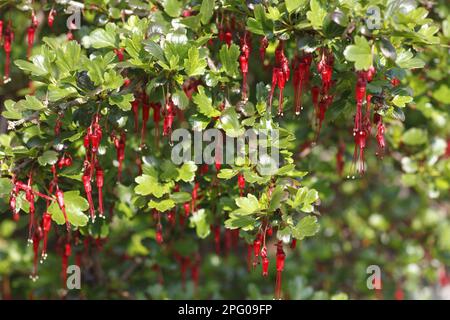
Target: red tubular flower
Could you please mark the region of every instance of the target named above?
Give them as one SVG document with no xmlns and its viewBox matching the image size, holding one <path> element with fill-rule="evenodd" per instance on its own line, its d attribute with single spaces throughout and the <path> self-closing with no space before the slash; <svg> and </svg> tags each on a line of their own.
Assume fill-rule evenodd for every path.
<svg viewBox="0 0 450 320">
<path fill-rule="evenodd" d="M 97 166 L 96 169 L 96 184 L 98 191 L 99 212 L 100 217 L 104 217 L 103 197 L 103 193 L 102 190 L 104 183 L 104 174 L 102 168 L 99 166 Z"/>
<path fill-rule="evenodd" d="M 262 64 L 263 62 L 264 64 L 265 58 L 266 50 L 269 44 L 268 40 L 266 36 L 265 36 L 261 38 L 259 51 Z"/>
<path fill-rule="evenodd" d="M 308 54 L 302 57 L 294 73 L 294 79 L 295 101 L 295 114 L 298 115 L 300 114 L 300 110 L 304 108 L 301 105 L 301 101 L 302 93 L 306 85 L 309 81 L 310 72 L 310 68 L 312 61 L 312 55 Z"/>
<path fill-rule="evenodd" d="M 89 204 L 89 208 L 92 222 L 93 221 L 95 221 L 95 210 L 92 195 L 91 174 L 91 170 L 90 168 L 86 166 L 85 169 L 82 179 L 84 188 L 87 198 Z"/>
<path fill-rule="evenodd" d="M 56 11 L 53 7 L 49 12 L 47 20 L 49 27 L 52 28 L 53 26 L 56 14 Z"/>
<path fill-rule="evenodd" d="M 113 50 L 117 57 L 120 63 L 121 62 L 124 60 L 124 48 L 116 48 Z"/>
<path fill-rule="evenodd" d="M 27 51 L 27 58 L 29 59 L 31 55 L 31 52 L 34 42 L 36 28 L 33 26 L 29 26 L 27 30 L 27 40 L 28 44 Z"/>
<path fill-rule="evenodd" d="M 35 208 L 35 201 L 34 194 L 32 188 L 32 174 L 30 173 L 29 175 L 27 187 L 26 192 L 26 199 L 29 204 L 29 212 L 30 214 L 29 225 L 28 232 L 29 230 L 28 241 L 32 243 L 33 228 L 34 224 Z"/>
<path fill-rule="evenodd" d="M 123 162 L 125 158 L 126 135 L 125 132 L 122 132 L 120 138 L 119 138 L 115 136 L 113 138 L 114 145 L 116 149 L 117 158 L 118 164 L 118 176 L 117 178 L 120 183 L 121 179 Z"/>
<path fill-rule="evenodd" d="M 285 74 L 282 70 L 278 70 L 277 80 L 279 91 L 279 99 L 278 114 L 279 116 L 283 116 L 283 93 L 285 85 L 285 79 L 286 81 Z"/>
<path fill-rule="evenodd" d="M 277 85 L 278 79 L 278 73 L 280 69 L 276 67 L 274 67 L 272 71 L 272 78 L 271 89 L 269 95 L 269 107 L 271 110 L 273 100 L 273 96 L 275 89 Z"/>
<path fill-rule="evenodd" d="M 199 184 L 199 182 L 196 182 L 192 191 L 192 195 L 191 210 L 193 212 L 195 212 L 196 208 L 196 201 L 198 198 Z"/>
<path fill-rule="evenodd" d="M 292 239 L 290 246 L 291 249 L 295 249 L 297 244 L 297 239 L 293 238 L 295 239 Z"/>
<path fill-rule="evenodd" d="M 168 212 L 167 217 L 168 221 L 172 227 L 175 225 L 176 221 L 175 212 L 172 210 Z"/>
<path fill-rule="evenodd" d="M 286 256 L 284 252 L 282 243 L 280 240 L 277 244 L 276 261 L 276 267 L 277 273 L 276 278 L 275 295 L 275 299 L 281 299 L 281 278 L 282 272 L 284 269 L 285 258 Z"/>
<path fill-rule="evenodd" d="M 164 116 L 163 131 L 163 136 L 170 136 L 170 135 L 172 131 L 172 127 L 174 119 L 175 113 L 175 106 L 171 98 L 168 98 L 166 102 L 166 107 Z"/>
<path fill-rule="evenodd" d="M 43 247 L 41 255 L 41 262 L 47 258 L 47 247 L 48 233 L 50 232 L 51 226 L 51 215 L 47 212 L 46 211 L 43 215 L 42 219 L 43 239 Z"/>
<path fill-rule="evenodd" d="M 226 45 L 227 43 L 228 49 L 231 46 L 232 42 L 232 33 L 230 31 L 226 31 L 228 32 L 225 32 L 224 38 Z"/>
<path fill-rule="evenodd" d="M 14 39 L 14 33 L 12 30 L 11 25 L 11 21 L 9 21 L 8 25 L 6 28 L 4 36 L 3 45 L 5 53 L 5 57 L 4 78 L 4 83 L 6 83 L 10 81 L 10 56 L 12 49 L 12 43 Z"/>
<path fill-rule="evenodd" d="M 391 82 L 392 86 L 396 87 L 397 86 L 400 84 L 400 80 L 398 78 L 394 77 L 395 78 L 392 78 L 390 82 Z"/>
<path fill-rule="evenodd" d="M 185 217 L 188 217 L 190 213 L 190 204 L 191 203 L 187 202 L 183 204 L 184 212 L 185 213 Z"/>
<path fill-rule="evenodd" d="M 157 223 L 156 234 L 156 240 L 159 245 L 161 245 L 163 242 L 162 228 L 162 224 L 159 222 Z"/>
<path fill-rule="evenodd" d="M 2 40 L 3 32 L 3 22 L 4 21 L 0 20 L 0 42 Z"/>
<path fill-rule="evenodd" d="M 262 265 L 262 275 L 264 276 L 268 276 L 269 259 L 268 258 L 267 254 L 267 250 L 266 246 L 264 246 L 261 251 Z"/>
<path fill-rule="evenodd" d="M 58 205 L 60 208 L 63 214 L 65 220 L 66 226 L 68 233 L 70 230 L 70 225 L 68 219 L 65 205 L 64 200 L 64 195 L 62 191 L 58 188 L 56 191 L 55 195 L 56 195 Z"/>
<path fill-rule="evenodd" d="M 237 177 L 238 179 L 238 187 L 240 192 L 240 196 L 242 197 L 244 192 L 245 187 L 245 183 L 246 183 L 245 179 L 243 175 L 239 173 Z"/>
<path fill-rule="evenodd" d="M 254 257 L 253 266 L 255 267 L 259 262 L 259 256 L 261 248 L 262 241 L 261 240 L 261 234 L 258 233 L 253 243 L 253 249 Z"/>
<path fill-rule="evenodd" d="M 377 125 L 377 131 L 376 136 L 378 148 L 376 155 L 379 157 L 383 157 L 386 144 L 385 145 L 385 140 L 384 136 L 385 132 L 385 127 L 383 123 L 382 116 L 375 112 L 374 117 L 374 121 Z"/>
<path fill-rule="evenodd" d="M 134 120 L 134 128 L 135 132 L 138 132 L 138 120 L 139 108 L 140 100 L 136 98 L 135 99 L 131 104 L 132 105 L 132 109 Z"/>
<path fill-rule="evenodd" d="M 33 235 L 32 241 L 33 245 L 33 272 L 31 276 L 29 277 L 33 280 L 31 281 L 35 281 L 38 279 L 37 270 L 39 251 L 40 241 L 42 238 L 42 231 L 40 227 L 38 227 L 36 231 Z"/>
</svg>

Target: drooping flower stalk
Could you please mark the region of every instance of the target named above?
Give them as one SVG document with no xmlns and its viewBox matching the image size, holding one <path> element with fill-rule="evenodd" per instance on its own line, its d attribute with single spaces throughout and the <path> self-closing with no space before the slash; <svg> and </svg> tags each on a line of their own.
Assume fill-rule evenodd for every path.
<svg viewBox="0 0 450 320">
<path fill-rule="evenodd" d="M 269 258 L 268 260 L 267 249 L 265 245 L 264 245 L 261 251 L 262 265 L 262 275 L 264 276 L 268 276 Z"/>
<path fill-rule="evenodd" d="M 262 245 L 261 238 L 262 238 L 260 233 L 258 233 L 253 243 L 253 255 L 254 253 L 253 267 L 255 267 L 259 262 L 259 257 L 261 249 L 261 243 Z"/>
<path fill-rule="evenodd" d="M 104 214 L 103 197 L 103 191 L 102 191 L 104 183 L 104 173 L 101 167 L 97 165 L 96 170 L 96 184 L 98 192 L 99 213 L 100 218 L 104 218 Z"/>
<path fill-rule="evenodd" d="M 39 250 L 40 242 L 42 238 L 42 231 L 41 227 L 38 226 L 35 231 L 33 235 L 32 241 L 33 245 L 33 271 L 31 276 L 30 277 L 33 282 L 37 280 L 38 278 L 37 272 L 39 255 Z"/>
<path fill-rule="evenodd" d="M 174 119 L 176 113 L 175 106 L 171 98 L 169 97 L 166 101 L 164 114 L 163 127 L 163 136 L 170 136 L 172 131 L 172 127 Z"/>
<path fill-rule="evenodd" d="M 95 220 L 95 209 L 93 200 L 92 195 L 92 183 L 91 185 L 92 168 L 90 164 L 86 161 L 85 160 L 85 165 L 84 172 L 82 178 L 83 185 L 89 205 L 89 209 L 92 222 L 96 221 Z"/>
<path fill-rule="evenodd" d="M 275 299 L 279 300 L 280 298 L 281 300 L 281 290 L 282 276 L 282 272 L 284 269 L 285 258 L 286 256 L 284 252 L 283 247 L 282 241 L 278 241 L 277 245 L 276 258 L 276 272 L 277 270 L 276 276 L 275 295 Z"/>
<path fill-rule="evenodd" d="M 35 199 L 34 194 L 32 191 L 32 174 L 30 171 L 27 184 L 26 195 L 26 199 L 29 204 L 29 211 L 30 217 L 29 221 L 28 234 L 28 242 L 32 243 L 33 229 L 35 221 Z"/>
<path fill-rule="evenodd" d="M 299 115 L 301 110 L 303 109 L 301 102 L 302 94 L 305 88 L 309 81 L 310 72 L 310 68 L 312 61 L 312 56 L 309 54 L 304 54 L 300 59 L 297 65 L 294 59 L 294 65 L 296 65 L 294 71 L 293 81 L 294 85 L 294 91 L 295 91 L 294 95 L 295 115 Z"/>
<path fill-rule="evenodd" d="M 47 247 L 48 235 L 50 231 L 51 227 L 51 215 L 47 212 L 46 211 L 43 215 L 42 219 L 43 239 L 43 247 L 41 255 L 41 264 L 47 257 Z"/>
<path fill-rule="evenodd" d="M 70 232 L 70 226 L 67 214 L 64 200 L 64 196 L 63 191 L 58 188 L 57 189 L 55 194 L 56 196 L 58 205 L 63 214 L 65 220 L 66 226 L 67 231 Z"/>
<path fill-rule="evenodd" d="M 264 64 L 265 58 L 266 50 L 269 44 L 268 40 L 269 39 L 265 36 L 261 38 L 259 50 L 261 62 Z"/>
<path fill-rule="evenodd" d="M 53 6 L 52 9 L 49 11 L 47 21 L 50 28 L 54 27 L 53 26 L 56 14 L 56 11 Z"/>
<path fill-rule="evenodd" d="M 112 137 L 114 145 L 116 149 L 116 152 L 118 164 L 118 173 L 117 178 L 120 183 L 121 179 L 122 173 L 123 162 L 125 158 L 126 137 L 126 136 L 125 132 L 121 132 L 120 138 L 116 136 Z"/>
<path fill-rule="evenodd" d="M 250 49 L 250 45 L 249 38 L 250 36 L 247 30 L 241 40 L 241 54 L 239 58 L 241 73 L 242 71 L 242 100 L 246 101 L 247 99 L 247 83 L 248 65 L 251 47 Z"/>
<path fill-rule="evenodd" d="M 135 99 L 131 104 L 132 105 L 132 109 L 134 120 L 134 128 L 135 132 L 138 132 L 138 128 L 139 124 L 138 123 L 139 115 L 139 111 L 140 99 L 136 98 Z"/>
<path fill-rule="evenodd" d="M 244 192 L 245 188 L 245 184 L 246 182 L 243 174 L 239 173 L 237 176 L 238 182 L 238 186 L 240 193 L 240 197 L 243 197 Z"/>
<path fill-rule="evenodd" d="M 10 57 L 12 49 L 12 44 L 14 40 L 14 33 L 11 26 L 11 20 L 9 20 L 9 22 L 6 28 L 3 38 L 3 46 L 5 54 L 5 58 L 4 77 L 4 83 L 6 83 L 10 81 Z"/>
</svg>

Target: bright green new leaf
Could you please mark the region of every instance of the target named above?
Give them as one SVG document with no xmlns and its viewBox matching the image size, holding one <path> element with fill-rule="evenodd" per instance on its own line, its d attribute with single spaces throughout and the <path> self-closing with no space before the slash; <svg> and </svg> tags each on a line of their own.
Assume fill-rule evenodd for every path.
<svg viewBox="0 0 450 320">
<path fill-rule="evenodd" d="M 318 223 L 317 218 L 314 216 L 307 216 L 303 218 L 302 218 L 293 229 L 292 232 L 293 235 L 296 239 L 301 240 L 305 238 L 305 237 L 309 237 L 314 235 L 319 231 L 320 227 Z"/>
<path fill-rule="evenodd" d="M 48 164 L 52 165 L 56 163 L 58 159 L 58 153 L 54 151 L 50 150 L 46 151 L 42 154 L 42 155 L 38 157 L 38 161 L 41 166 L 44 166 Z"/>
<path fill-rule="evenodd" d="M 176 206 L 174 200 L 170 199 L 166 199 L 161 201 L 157 201 L 151 200 L 148 204 L 149 208 L 151 209 L 155 209 L 160 212 L 164 212 L 169 210 Z"/>
<path fill-rule="evenodd" d="M 219 56 L 223 71 L 229 76 L 233 78 L 235 78 L 239 75 L 238 66 L 238 60 L 240 53 L 239 47 L 237 45 L 233 44 L 229 47 L 229 49 L 227 45 L 223 45 L 219 52 Z"/>
<path fill-rule="evenodd" d="M 210 118 L 219 116 L 221 113 L 219 110 L 215 109 L 212 105 L 212 99 L 208 96 L 206 94 L 203 86 L 199 86 L 198 88 L 198 92 L 197 93 L 193 95 L 193 101 L 197 106 L 200 113 Z"/>
<path fill-rule="evenodd" d="M 188 52 L 188 58 L 184 60 L 184 65 L 185 71 L 188 76 L 194 76 L 203 75 L 206 67 L 207 65 L 206 58 L 200 58 L 199 53 L 199 49 L 195 47 L 191 47 Z"/>
<path fill-rule="evenodd" d="M 355 36 L 355 44 L 347 46 L 344 51 L 344 55 L 347 60 L 355 63 L 355 70 L 368 70 L 371 65 L 373 60 L 372 55 L 371 49 L 369 44 L 365 38 L 361 36 Z"/>
<path fill-rule="evenodd" d="M 319 30 L 317 29 L 322 29 L 324 20 L 327 14 L 327 12 L 319 0 L 311 0 L 310 3 L 310 11 L 307 12 L 307 18 L 311 23 L 314 29 Z"/>
<path fill-rule="evenodd" d="M 200 10 L 201 21 L 203 25 L 206 25 L 210 20 L 214 12 L 214 7 L 215 1 L 213 0 L 203 0 L 201 5 Z"/>
<path fill-rule="evenodd" d="M 64 193 L 64 200 L 68 221 L 74 226 L 78 227 L 87 225 L 89 219 L 87 215 L 82 212 L 86 211 L 89 207 L 89 204 L 87 200 L 81 196 L 79 191 L 68 191 Z M 57 224 L 61 225 L 65 224 L 65 219 L 63 213 L 59 207 L 56 201 L 53 201 L 49 207 L 47 211 L 51 214 L 52 218 Z"/>
<path fill-rule="evenodd" d="M 161 198 L 165 194 L 169 193 L 174 184 L 173 181 L 167 183 L 161 184 L 156 177 L 144 174 L 144 175 L 136 177 L 135 180 L 138 185 L 134 189 L 137 194 L 145 196 L 149 195 L 153 195 L 157 198 Z"/>
<path fill-rule="evenodd" d="M 109 102 L 111 105 L 115 105 L 119 107 L 122 111 L 127 111 L 131 110 L 131 102 L 134 101 L 134 95 L 131 93 L 130 93 L 123 95 L 124 94 L 118 95 L 113 95 L 109 96 Z"/>
</svg>

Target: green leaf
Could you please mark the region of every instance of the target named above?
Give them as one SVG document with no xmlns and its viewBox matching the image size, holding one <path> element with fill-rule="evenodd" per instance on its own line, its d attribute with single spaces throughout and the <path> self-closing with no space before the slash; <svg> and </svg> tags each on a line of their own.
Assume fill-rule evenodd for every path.
<svg viewBox="0 0 450 320">
<path fill-rule="evenodd" d="M 0 195 L 3 199 L 7 199 L 5 198 L 8 197 L 13 187 L 13 185 L 10 179 L 8 178 L 0 178 Z"/>
<path fill-rule="evenodd" d="M 145 42 L 146 46 L 145 44 L 144 50 L 148 52 L 159 61 L 166 62 L 164 52 L 160 46 L 155 42 L 150 40 Z"/>
<path fill-rule="evenodd" d="M 155 209 L 160 212 L 164 212 L 169 210 L 175 207 L 175 202 L 171 199 L 167 199 L 163 200 L 158 202 L 158 201 L 151 200 L 148 204 L 149 208 L 151 209 Z"/>
<path fill-rule="evenodd" d="M 200 113 L 210 118 L 220 116 L 221 112 L 213 107 L 212 104 L 212 99 L 208 96 L 206 94 L 203 86 L 199 86 L 198 88 L 198 92 L 197 93 L 193 95 L 193 101 L 197 106 Z"/>
<path fill-rule="evenodd" d="M 302 218 L 292 231 L 293 231 L 293 235 L 296 239 L 301 240 L 305 238 L 305 237 L 309 237 L 314 235 L 319 231 L 320 227 L 315 216 L 307 216 L 303 218 Z"/>
<path fill-rule="evenodd" d="M 235 108 L 228 108 L 226 109 L 225 109 L 220 118 L 221 125 L 223 130 L 225 130 L 226 134 L 227 135 L 231 137 L 238 137 L 244 133 L 244 129 L 241 125 L 239 121 L 238 116 L 235 110 Z"/>
<path fill-rule="evenodd" d="M 138 185 L 134 189 L 137 194 L 145 196 L 149 195 L 153 195 L 157 198 L 161 198 L 165 194 L 169 193 L 174 184 L 172 180 L 167 183 L 161 184 L 156 177 L 144 174 L 144 175 L 136 177 L 135 180 Z"/>
<path fill-rule="evenodd" d="M 272 193 L 268 209 L 269 212 L 272 212 L 279 208 L 281 204 L 281 200 L 282 200 L 284 194 L 283 187 L 281 186 L 276 186 Z"/>
<path fill-rule="evenodd" d="M 134 101 L 134 96 L 131 92 L 127 94 L 123 95 L 111 95 L 108 100 L 109 104 L 118 106 L 121 110 L 126 111 L 132 110 L 131 109 L 131 102 Z"/>
<path fill-rule="evenodd" d="M 170 17 L 174 18 L 179 16 L 181 12 L 182 8 L 182 2 L 177 0 L 164 0 L 163 2 L 163 6 L 164 10 Z"/>
<path fill-rule="evenodd" d="M 206 238 L 210 233 L 210 226 L 208 222 L 207 221 L 207 215 L 205 209 L 201 209 L 195 212 L 194 212 L 190 218 L 190 226 L 196 228 L 196 232 L 198 237 L 202 239 Z"/>
<path fill-rule="evenodd" d="M 200 58 L 199 56 L 199 52 L 198 48 L 194 47 L 191 47 L 188 52 L 188 58 L 184 60 L 184 65 L 185 71 L 188 76 L 194 76 L 203 75 L 205 71 L 205 69 L 207 65 L 206 58 Z"/>
<path fill-rule="evenodd" d="M 64 202 L 68 220 L 71 224 L 78 227 L 87 225 L 89 218 L 83 212 L 89 209 L 89 204 L 87 200 L 80 196 L 80 191 L 68 191 L 64 193 Z M 56 201 L 53 201 L 49 207 L 47 211 L 51 214 L 52 218 L 57 224 L 61 225 L 65 224 L 65 219 L 63 214 Z"/>
<path fill-rule="evenodd" d="M 48 74 L 48 71 L 44 66 L 43 62 L 44 58 L 41 54 L 32 58 L 35 62 L 31 63 L 31 62 L 23 60 L 15 60 L 14 62 L 17 67 L 22 70 L 30 73 L 35 76 L 44 76 Z M 36 63 L 39 62 L 41 63 Z"/>
<path fill-rule="evenodd" d="M 58 153 L 54 151 L 50 150 L 46 151 L 42 154 L 42 155 L 38 157 L 38 161 L 41 166 L 44 166 L 48 164 L 52 165 L 56 163 L 58 159 Z"/>
<path fill-rule="evenodd" d="M 106 29 L 97 29 L 92 32 L 89 36 L 89 42 L 91 46 L 97 49 L 110 47 L 111 48 L 115 48 L 117 47 L 116 38 L 116 27 L 113 23 L 108 23 L 105 28 Z"/>
<path fill-rule="evenodd" d="M 295 11 L 301 7 L 305 6 L 307 4 L 307 0 L 285 0 L 286 8 L 288 11 L 290 13 L 294 11 Z"/>
<path fill-rule="evenodd" d="M 395 95 L 392 101 L 394 104 L 395 105 L 402 108 L 405 107 L 406 103 L 410 103 L 414 99 L 410 96 Z"/>
<path fill-rule="evenodd" d="M 181 180 L 185 182 L 189 182 L 193 181 L 195 177 L 195 173 L 197 169 L 197 167 L 193 161 L 190 161 L 185 163 L 180 167 L 182 168 L 177 169 L 178 173 L 178 177 L 176 181 L 177 181 Z"/>
<path fill-rule="evenodd" d="M 438 89 L 434 90 L 432 94 L 432 97 L 438 101 L 444 104 L 450 104 L 450 88 L 445 84 L 441 84 Z"/>
<path fill-rule="evenodd" d="M 46 108 L 41 101 L 38 100 L 35 96 L 31 96 L 27 95 L 24 100 L 19 101 L 18 103 L 20 106 L 21 107 L 28 110 L 36 110 L 38 111 Z M 18 107 L 17 104 L 16 107 Z"/>
<path fill-rule="evenodd" d="M 190 193 L 186 192 L 176 192 L 171 194 L 170 193 L 170 197 L 176 204 L 185 203 L 191 201 L 192 198 Z"/>
<path fill-rule="evenodd" d="M 320 29 L 323 27 L 323 23 L 325 18 L 327 14 L 327 10 L 323 7 L 319 0 L 311 0 L 310 3 L 310 11 L 307 12 L 307 18 L 311 23 L 311 24 L 315 30 Z"/>
<path fill-rule="evenodd" d="M 201 5 L 200 10 L 201 21 L 203 25 L 209 24 L 208 23 L 213 15 L 215 2 L 214 0 L 203 0 Z"/>
<path fill-rule="evenodd" d="M 258 200 L 254 195 L 248 193 L 247 197 L 240 197 L 236 199 L 235 198 L 236 205 L 240 208 L 233 211 L 233 213 L 243 215 L 248 215 L 253 213 L 259 210 L 260 206 Z"/>
<path fill-rule="evenodd" d="M 229 76 L 233 78 L 235 78 L 239 75 L 238 66 L 238 60 L 240 53 L 239 47 L 237 45 L 233 44 L 229 47 L 229 49 L 227 45 L 223 45 L 219 52 L 219 56 L 223 71 Z"/>
<path fill-rule="evenodd" d="M 413 57 L 413 53 L 409 50 L 405 51 L 404 51 L 397 55 L 396 63 L 399 67 L 407 69 L 423 68 L 425 66 L 425 62 L 420 59 L 416 57 Z"/>
<path fill-rule="evenodd" d="M 221 169 L 217 176 L 218 178 L 223 179 L 229 180 L 230 179 L 238 174 L 238 171 L 230 169 Z"/>
<path fill-rule="evenodd" d="M 403 133 L 402 138 L 402 142 L 408 145 L 412 145 L 413 146 L 417 145 L 421 145 L 427 142 L 427 133 L 425 130 L 416 128 L 412 128 Z"/>
<path fill-rule="evenodd" d="M 77 95 L 78 93 L 76 89 L 74 87 L 61 85 L 50 84 L 48 87 L 48 99 L 50 102 L 54 102 L 68 97 Z"/>
<path fill-rule="evenodd" d="M 355 36 L 355 44 L 347 46 L 344 51 L 344 55 L 347 60 L 355 63 L 355 70 L 368 70 L 372 63 L 372 54 L 371 49 L 369 44 L 365 38 L 360 36 Z"/>
<path fill-rule="evenodd" d="M 229 229 L 241 229 L 244 231 L 248 231 L 253 230 L 256 222 L 255 218 L 249 215 L 238 215 L 230 214 L 229 218 L 225 221 L 225 227 Z"/>
</svg>

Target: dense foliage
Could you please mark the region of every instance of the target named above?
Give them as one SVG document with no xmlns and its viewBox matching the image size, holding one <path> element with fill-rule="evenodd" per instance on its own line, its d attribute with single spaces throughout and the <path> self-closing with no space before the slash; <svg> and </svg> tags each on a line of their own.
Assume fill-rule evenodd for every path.
<svg viewBox="0 0 450 320">
<path fill-rule="evenodd" d="M 450 257 L 449 189 L 450 185 L 449 115 L 450 93 L 448 76 L 450 28 L 449 9 L 444 1 L 264 1 L 167 0 L 163 1 L 105 1 L 63 2 L 0 1 L 2 84 L 0 88 L 3 121 L 0 139 L 0 276 L 3 298 L 273 298 L 292 299 L 317 298 L 430 298 L 429 286 L 448 284 L 446 272 Z M 277 168 L 267 158 L 254 164 L 247 153 L 225 164 L 216 152 L 213 164 L 190 160 L 174 164 L 172 132 L 180 127 L 195 132 L 215 128 L 229 137 L 238 137 L 248 129 L 276 131 L 280 139 L 267 141 L 279 150 L 280 164 Z M 82 270 L 82 290 L 66 290 L 64 271 L 72 263 Z M 367 266 L 378 265 L 382 271 L 383 289 L 372 291 L 366 287 Z M 81 13 L 80 25 L 65 22 Z"/>
</svg>

